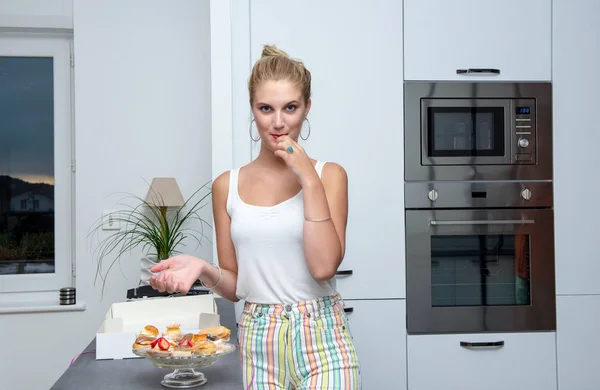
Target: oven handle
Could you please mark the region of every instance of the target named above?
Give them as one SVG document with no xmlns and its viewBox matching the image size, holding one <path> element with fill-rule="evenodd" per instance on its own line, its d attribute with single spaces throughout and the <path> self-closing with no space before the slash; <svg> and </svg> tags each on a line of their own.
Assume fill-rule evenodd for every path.
<svg viewBox="0 0 600 390">
<path fill-rule="evenodd" d="M 434 220 L 430 221 L 430 225 L 504 225 L 527 224 L 534 224 L 534 220 L 519 219 L 517 220 L 483 220 L 461 221 L 438 221 Z"/>
<path fill-rule="evenodd" d="M 484 73 L 493 75 L 497 75 L 501 73 L 499 69 L 476 68 L 471 68 L 467 69 L 457 69 L 456 72 L 458 74 L 467 75 L 476 74 L 476 75 Z"/>
<path fill-rule="evenodd" d="M 504 341 L 488 342 L 469 342 L 461 341 L 459 346 L 466 348 L 502 348 L 504 345 Z"/>
</svg>

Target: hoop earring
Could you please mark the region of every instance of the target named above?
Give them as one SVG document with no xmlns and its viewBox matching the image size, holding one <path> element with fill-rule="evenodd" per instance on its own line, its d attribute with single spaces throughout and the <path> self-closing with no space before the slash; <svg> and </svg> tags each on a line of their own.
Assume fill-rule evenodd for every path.
<svg viewBox="0 0 600 390">
<path fill-rule="evenodd" d="M 308 124 L 308 133 L 306 137 L 303 137 L 301 132 L 300 135 L 301 139 L 306 141 L 309 137 L 311 132 L 311 128 L 310 123 L 308 119 L 309 118 L 305 118 L 305 120 Z"/>
<path fill-rule="evenodd" d="M 258 142 L 260 139 L 260 135 L 255 139 L 252 135 L 252 123 L 255 122 L 255 119 L 252 119 L 249 126 L 249 133 L 250 137 L 254 142 Z"/>
</svg>

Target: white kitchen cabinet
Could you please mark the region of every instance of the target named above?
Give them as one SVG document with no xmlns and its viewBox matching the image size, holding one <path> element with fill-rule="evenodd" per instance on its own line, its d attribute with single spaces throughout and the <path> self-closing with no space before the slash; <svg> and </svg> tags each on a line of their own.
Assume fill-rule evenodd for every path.
<svg viewBox="0 0 600 390">
<path fill-rule="evenodd" d="M 248 63 L 253 64 L 260 56 L 264 44 L 274 44 L 287 52 L 292 57 L 302 59 L 312 75 L 312 107 L 309 116 L 311 130 L 308 140 L 300 142 L 312 158 L 335 162 L 343 166 L 347 171 L 349 180 L 349 208 L 346 255 L 340 270 L 351 270 L 353 275 L 337 276 L 337 288 L 345 299 L 405 298 L 404 200 L 403 195 L 403 149 L 402 2 L 394 0 L 382 0 L 375 2 L 345 0 L 289 2 L 274 0 L 252 0 L 250 4 L 250 59 L 236 74 L 249 75 Z M 249 139 L 248 121 L 239 136 L 246 140 L 246 148 L 252 147 L 252 159 L 257 156 L 260 147 Z M 234 98 L 235 102 L 240 101 L 238 110 L 250 111 L 247 98 Z M 306 123 L 302 131 L 304 137 L 309 133 Z M 236 94 L 244 94 L 240 88 Z"/>
<path fill-rule="evenodd" d="M 600 386 L 600 371 L 598 367 L 600 344 L 600 338 L 598 338 L 598 325 L 600 321 L 600 295 L 590 295 L 586 296 L 557 296 L 557 345 L 558 379 L 559 390 L 597 390 Z"/>
<path fill-rule="evenodd" d="M 384 389 L 389 390 L 406 390 L 406 300 L 345 300 L 346 309 L 352 310 L 348 315 L 350 327 L 361 366 L 362 388 L 366 390 Z"/>
<path fill-rule="evenodd" d="M 544 81 L 551 80 L 551 51 L 552 31 L 551 0 L 515 0 L 493 1 L 471 0 L 404 0 L 404 26 L 405 80 L 483 80 Z M 498 69 L 500 74 L 479 73 L 469 74 L 457 74 L 457 69 L 473 69 L 471 68 Z"/>
<path fill-rule="evenodd" d="M 600 2 L 584 0 L 554 0 L 553 75 L 554 185 L 556 264 L 556 284 L 557 294 L 600 294 L 600 284 L 598 280 L 600 269 L 598 238 L 600 223 L 597 200 L 600 189 L 598 169 L 600 165 L 600 129 L 598 125 L 598 109 L 600 105 L 600 39 L 600 26 L 597 19 L 600 14 Z"/>
<path fill-rule="evenodd" d="M 557 390 L 556 365 L 555 332 L 543 333 L 462 334 L 428 335 L 409 335 L 407 339 L 408 359 L 408 389 L 413 390 L 429 390 L 434 389 L 455 390 L 474 389 L 497 390 Z M 503 346 L 490 347 L 480 346 L 469 347 L 461 346 L 461 342 L 475 343 L 504 342 Z M 579 389 L 576 387 L 569 387 L 564 390 Z"/>
</svg>

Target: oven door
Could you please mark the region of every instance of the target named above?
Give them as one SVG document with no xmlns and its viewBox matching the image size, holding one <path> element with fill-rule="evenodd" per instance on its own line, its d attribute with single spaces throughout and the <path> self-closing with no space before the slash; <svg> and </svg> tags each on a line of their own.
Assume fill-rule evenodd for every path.
<svg viewBox="0 0 600 390">
<path fill-rule="evenodd" d="M 555 330 L 555 308 L 553 211 L 548 209 L 505 210 L 406 210 L 407 247 L 407 327 L 410 334 L 466 332 L 538 331 Z"/>
<path fill-rule="evenodd" d="M 512 162 L 511 145 L 511 99 L 449 99 L 427 98 L 421 100 L 421 163 L 426 166 L 431 165 L 508 165 Z"/>
</svg>

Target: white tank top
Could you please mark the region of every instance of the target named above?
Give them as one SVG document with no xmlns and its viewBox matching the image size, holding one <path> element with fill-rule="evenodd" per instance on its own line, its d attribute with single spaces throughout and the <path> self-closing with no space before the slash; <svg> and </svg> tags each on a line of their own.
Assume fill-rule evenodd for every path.
<svg viewBox="0 0 600 390">
<path fill-rule="evenodd" d="M 238 188 L 239 168 L 230 171 L 230 178 L 227 203 L 227 211 L 231 219 L 231 237 L 235 247 L 238 265 L 238 274 L 236 295 L 241 299 L 253 303 L 276 304 L 288 304 L 335 295 L 335 280 L 320 282 L 314 279 L 308 268 L 304 254 L 303 245 L 304 211 L 302 190 L 293 197 L 273 206 L 258 206 L 247 204 L 240 198 Z M 317 161 L 315 168 L 320 178 L 325 162 Z"/>
</svg>

